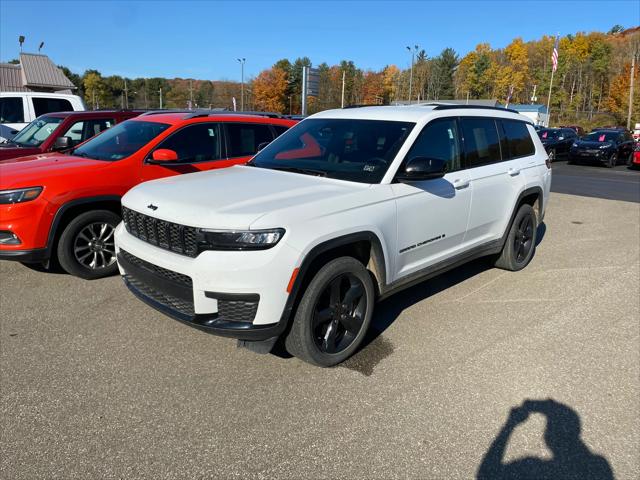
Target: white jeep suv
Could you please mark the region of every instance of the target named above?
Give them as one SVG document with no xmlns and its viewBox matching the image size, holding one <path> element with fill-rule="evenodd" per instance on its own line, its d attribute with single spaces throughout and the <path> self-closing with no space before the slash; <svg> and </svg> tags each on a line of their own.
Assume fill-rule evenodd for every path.
<svg viewBox="0 0 640 480">
<path fill-rule="evenodd" d="M 368 329 L 376 300 L 480 256 L 495 255 L 495 266 L 516 272 L 526 266 L 535 252 L 537 227 L 543 217 L 550 191 L 551 173 L 547 155 L 529 119 L 506 109 L 438 104 L 391 107 L 363 107 L 321 112 L 306 119 L 263 148 L 247 165 L 156 180 L 138 185 L 123 196 L 123 222 L 115 231 L 119 269 L 128 288 L 142 300 L 169 316 L 210 333 L 236 338 L 255 351 L 269 352 L 280 337 L 289 353 L 321 367 L 338 364 L 356 351 Z"/>
</svg>

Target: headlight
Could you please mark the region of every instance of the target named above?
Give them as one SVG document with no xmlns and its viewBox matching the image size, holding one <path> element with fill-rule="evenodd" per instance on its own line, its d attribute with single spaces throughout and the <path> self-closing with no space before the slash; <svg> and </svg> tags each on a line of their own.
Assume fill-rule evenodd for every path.
<svg viewBox="0 0 640 480">
<path fill-rule="evenodd" d="M 0 191 L 0 204 L 11 204 L 20 203 L 28 201 L 33 200 L 38 197 L 42 190 L 42 187 L 30 187 L 26 188 Z"/>
<path fill-rule="evenodd" d="M 281 228 L 276 229 L 245 231 L 212 230 L 206 229 L 201 229 L 197 232 L 199 233 L 198 244 L 202 250 L 250 250 L 267 249 L 276 245 L 284 235 L 285 230 Z"/>
<path fill-rule="evenodd" d="M 577 141 L 576 143 L 575 141 L 572 145 L 572 147 L 577 147 L 578 145 Z"/>
</svg>

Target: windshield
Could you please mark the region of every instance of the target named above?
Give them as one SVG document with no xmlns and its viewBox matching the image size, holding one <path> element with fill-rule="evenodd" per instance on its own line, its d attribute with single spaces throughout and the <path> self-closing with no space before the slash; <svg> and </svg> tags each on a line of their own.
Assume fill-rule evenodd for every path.
<svg viewBox="0 0 640 480">
<path fill-rule="evenodd" d="M 610 142 L 615 140 L 618 136 L 620 132 L 605 132 L 601 131 L 599 132 L 595 131 L 597 132 L 592 132 L 582 138 L 582 140 L 593 142 Z"/>
<path fill-rule="evenodd" d="M 555 130 L 547 129 L 545 130 L 540 130 L 538 133 L 539 137 L 544 140 L 547 139 L 556 139 L 561 136 L 561 131 L 559 130 Z"/>
<path fill-rule="evenodd" d="M 250 164 L 257 167 L 282 170 L 364 183 L 379 183 L 383 177 L 408 134 L 415 124 L 406 122 L 344 119 L 307 119 L 290 129 L 271 143 L 254 157 Z"/>
<path fill-rule="evenodd" d="M 87 141 L 79 147 L 73 150 L 72 155 L 100 160 L 115 161 L 122 159 L 129 156 L 134 153 L 153 139 L 171 125 L 161 123 L 132 120 L 123 122 L 109 129 Z"/>
<path fill-rule="evenodd" d="M 10 142 L 25 147 L 36 147 L 42 144 L 56 129 L 64 119 L 59 117 L 42 116 L 33 121 L 18 133 Z"/>
</svg>

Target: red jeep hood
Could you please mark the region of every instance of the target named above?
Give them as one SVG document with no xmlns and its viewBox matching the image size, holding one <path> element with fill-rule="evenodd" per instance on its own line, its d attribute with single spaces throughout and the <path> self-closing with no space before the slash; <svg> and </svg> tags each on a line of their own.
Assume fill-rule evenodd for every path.
<svg viewBox="0 0 640 480">
<path fill-rule="evenodd" d="M 45 186 L 51 178 L 64 176 L 74 176 L 78 179 L 89 173 L 95 175 L 96 170 L 107 168 L 112 162 L 82 158 L 56 153 L 37 155 L 22 157 L 17 159 L 0 162 L 0 190 L 23 187 L 36 186 Z"/>
</svg>

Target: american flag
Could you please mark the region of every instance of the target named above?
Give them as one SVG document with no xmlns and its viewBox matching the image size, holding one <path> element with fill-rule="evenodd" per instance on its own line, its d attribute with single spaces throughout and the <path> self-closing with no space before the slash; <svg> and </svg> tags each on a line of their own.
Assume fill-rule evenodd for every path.
<svg viewBox="0 0 640 480">
<path fill-rule="evenodd" d="M 554 73 L 557 69 L 558 63 L 558 52 L 559 36 L 557 36 L 556 39 L 553 50 L 551 59 L 552 61 L 552 70 Z"/>
</svg>

